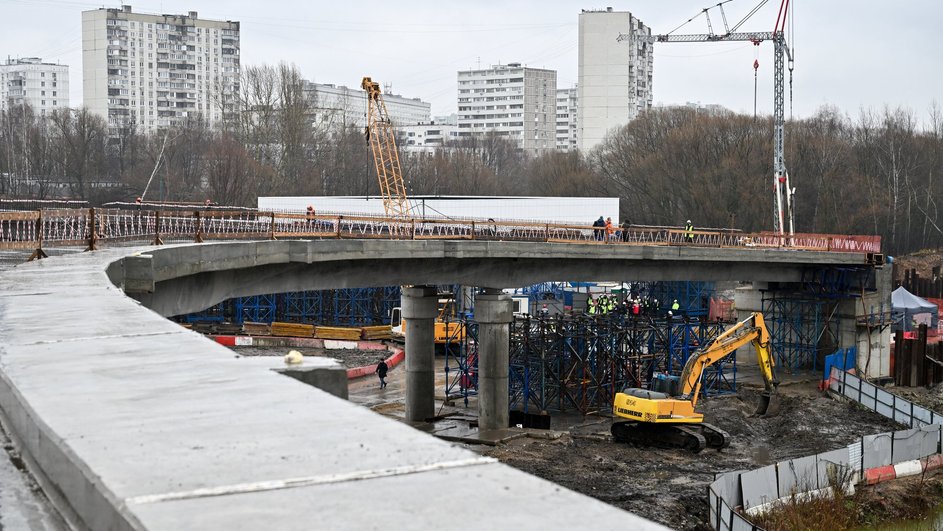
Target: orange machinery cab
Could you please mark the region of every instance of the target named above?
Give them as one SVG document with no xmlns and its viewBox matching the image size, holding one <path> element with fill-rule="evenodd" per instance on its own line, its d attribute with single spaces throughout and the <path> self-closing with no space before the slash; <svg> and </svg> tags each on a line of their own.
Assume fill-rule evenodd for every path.
<svg viewBox="0 0 943 531">
<path fill-rule="evenodd" d="M 439 299 L 439 314 L 434 323 L 434 342 L 438 345 L 442 345 L 452 343 L 458 343 L 464 340 L 465 336 L 465 325 L 455 316 L 454 309 L 454 305 L 452 299 Z M 392 309 L 391 318 L 392 335 L 401 339 L 405 339 L 405 319 L 402 318 L 401 307 L 396 307 Z"/>
<path fill-rule="evenodd" d="M 614 401 L 614 413 L 619 417 L 649 423 L 698 423 L 703 422 L 703 415 L 694 411 L 694 406 L 690 400 L 678 400 L 664 393 L 635 388 L 637 389 L 626 389 L 622 392 L 616 394 Z"/>
</svg>

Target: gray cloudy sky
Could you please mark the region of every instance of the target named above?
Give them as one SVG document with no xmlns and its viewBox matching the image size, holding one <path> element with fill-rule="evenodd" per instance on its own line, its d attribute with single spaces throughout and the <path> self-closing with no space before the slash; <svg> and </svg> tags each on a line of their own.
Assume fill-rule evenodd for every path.
<svg viewBox="0 0 943 531">
<path fill-rule="evenodd" d="M 294 62 L 306 78 L 319 82 L 357 86 L 364 75 L 392 85 L 394 92 L 431 102 L 434 115 L 456 111 L 456 71 L 480 65 L 514 62 L 558 70 L 558 87 L 568 87 L 577 81 L 578 15 L 581 9 L 612 8 L 631 11 L 656 33 L 667 33 L 717 0 L 596 0 L 598 4 L 559 0 L 401 0 L 397 1 L 243 0 L 129 0 L 135 12 L 182 13 L 196 9 L 201 17 L 242 21 L 242 64 Z M 795 5 L 794 115 L 808 116 L 824 105 L 834 105 L 855 118 L 862 108 L 900 105 L 913 109 L 921 119 L 934 99 L 943 105 L 943 64 L 939 25 L 943 17 L 943 0 L 792 0 Z M 759 58 L 759 111 L 772 112 L 772 45 L 766 42 L 756 51 L 750 43 L 656 44 L 654 74 L 654 99 L 656 103 L 713 102 L 741 112 L 753 112 L 753 60 Z M 0 56 L 38 56 L 70 65 L 71 105 L 81 103 L 81 10 L 119 6 L 78 0 L 0 0 Z M 771 0 L 741 29 L 771 32 L 780 0 Z M 736 0 L 724 6 L 731 25 L 749 11 L 760 0 Z M 687 33 L 707 32 L 702 16 L 678 32 Z M 722 24 L 717 14 L 712 17 L 715 30 Z"/>
</svg>

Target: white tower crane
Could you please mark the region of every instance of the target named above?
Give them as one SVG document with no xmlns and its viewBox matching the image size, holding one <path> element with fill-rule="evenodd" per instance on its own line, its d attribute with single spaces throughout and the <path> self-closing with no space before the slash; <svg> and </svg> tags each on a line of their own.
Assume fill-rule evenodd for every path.
<svg viewBox="0 0 943 531">
<path fill-rule="evenodd" d="M 773 41 L 774 48 L 773 177 L 774 202 L 773 207 L 774 230 L 778 235 L 794 234 L 794 197 L 795 189 L 791 188 L 784 158 L 784 61 L 788 57 L 791 72 L 793 60 L 792 52 L 786 42 L 785 29 L 790 0 L 782 0 L 774 30 L 770 32 L 737 32 L 741 25 L 769 1 L 763 0 L 746 15 L 741 21 L 732 27 L 728 27 L 723 5 L 733 0 L 726 0 L 713 6 L 719 9 L 724 23 L 725 34 L 714 33 L 708 8 L 701 10 L 707 20 L 709 34 L 699 34 L 678 35 L 671 33 L 662 35 L 620 34 L 616 40 L 640 43 L 714 42 L 749 41 L 757 45 L 764 41 Z"/>
</svg>

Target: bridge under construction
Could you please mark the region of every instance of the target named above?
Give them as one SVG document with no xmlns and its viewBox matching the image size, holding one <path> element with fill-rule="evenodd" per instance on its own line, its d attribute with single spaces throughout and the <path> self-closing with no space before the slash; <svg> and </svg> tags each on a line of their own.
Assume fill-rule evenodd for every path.
<svg viewBox="0 0 943 531">
<path fill-rule="evenodd" d="M 891 285 L 876 239 L 844 236 L 751 234 L 698 230 L 692 242 L 677 228 L 632 227 L 624 237 L 598 239 L 596 227 L 528 223 L 294 215 L 228 210 L 165 211 L 85 209 L 0 214 L 0 248 L 37 258 L 65 249 L 89 251 L 23 265 L 1 274 L 4 355 L 0 397 L 12 434 L 33 466 L 79 520 L 91 528 L 161 528 L 199 513 L 209 527 L 246 523 L 240 507 L 278 506 L 265 525 L 295 523 L 310 512 L 311 505 L 284 501 L 319 498 L 318 509 L 338 513 L 366 487 L 375 496 L 400 496 L 404 510 L 434 492 L 453 489 L 456 476 L 467 493 L 497 508 L 507 501 L 493 485 L 504 484 L 547 521 L 578 523 L 590 512 L 597 523 L 625 526 L 629 514 L 568 491 L 549 492 L 554 487 L 345 403 L 240 364 L 225 349 L 160 317 L 197 311 L 232 297 L 329 288 L 405 285 L 401 303 L 406 320 L 406 415 L 418 423 L 434 417 L 432 324 L 438 312 L 436 283 L 480 287 L 475 305 L 479 423 L 481 431 L 506 429 L 509 419 L 511 300 L 501 289 L 552 280 L 753 280 L 758 304 L 769 296 L 798 292 L 836 301 L 831 316 L 839 346 L 860 345 L 861 365 L 880 372 L 888 335 L 878 322 Z M 507 514 L 481 515 L 478 511 L 465 517 L 507 526 Z M 424 511 L 430 526 L 443 515 Z M 845 281 L 835 281 L 835 271 L 845 271 Z M 546 525 L 529 519 L 520 526 Z M 658 528 L 636 519 L 639 528 Z M 416 499 L 402 500 L 408 490 Z"/>
</svg>

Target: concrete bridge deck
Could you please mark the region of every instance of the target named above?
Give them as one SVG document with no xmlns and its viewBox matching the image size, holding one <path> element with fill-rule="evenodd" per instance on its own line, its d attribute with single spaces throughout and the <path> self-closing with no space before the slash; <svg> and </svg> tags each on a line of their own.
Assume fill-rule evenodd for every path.
<svg viewBox="0 0 943 531">
<path fill-rule="evenodd" d="M 282 375 L 241 362 L 228 350 L 159 316 L 128 297 L 108 280 L 107 266 L 138 251 L 123 248 L 26 263 L 0 275 L 0 404 L 4 422 L 48 492 L 80 527 L 95 529 L 425 529 L 443 526 L 459 529 L 520 528 L 662 529 L 658 525 L 452 445 Z M 256 250 L 241 260 L 247 266 L 273 262 L 276 248 L 286 260 L 297 242 L 268 242 L 153 249 L 161 284 L 186 271 L 185 261 L 200 253 L 189 271 L 235 266 L 241 251 Z M 312 241 L 298 257 L 325 254 Z M 112 264 L 112 276 L 125 268 Z"/>
<path fill-rule="evenodd" d="M 231 351 L 160 317 L 197 310 L 232 296 L 333 287 L 455 282 L 488 287 L 516 286 L 547 280 L 695 279 L 798 280 L 804 267 L 864 265 L 864 255 L 828 252 L 497 242 L 339 240 L 245 242 L 106 250 L 24 264 L 0 275 L 0 401 L 5 424 L 50 492 L 81 526 L 93 529 L 305 529 L 327 527 L 334 529 L 523 528 L 659 529 L 658 525 L 449 444 L 282 375 L 240 361 Z M 126 296 L 122 288 L 134 293 L 144 305 Z"/>
</svg>

